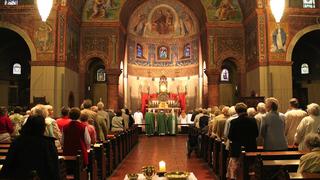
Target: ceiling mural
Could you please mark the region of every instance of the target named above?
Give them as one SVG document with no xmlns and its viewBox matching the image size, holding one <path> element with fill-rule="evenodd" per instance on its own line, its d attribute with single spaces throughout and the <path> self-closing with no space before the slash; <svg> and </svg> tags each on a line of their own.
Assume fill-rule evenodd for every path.
<svg viewBox="0 0 320 180">
<path fill-rule="evenodd" d="M 88 0 L 85 5 L 83 9 L 83 13 L 82 18 L 83 21 L 111 21 L 118 20 L 121 7 L 121 0 Z"/>
<path fill-rule="evenodd" d="M 131 17 L 129 23 L 129 27 L 128 29 L 129 33 L 137 36 L 150 37 L 172 38 L 188 36 L 196 34 L 198 31 L 198 24 L 196 19 L 188 8 L 184 5 L 176 1 L 168 0 L 156 1 L 158 0 L 150 0 L 141 6 L 137 8 Z"/>
<path fill-rule="evenodd" d="M 242 16 L 241 9 L 239 5 L 238 0 L 201 0 L 206 10 L 208 21 L 214 21 L 233 22 L 241 22 L 242 20 Z"/>
</svg>

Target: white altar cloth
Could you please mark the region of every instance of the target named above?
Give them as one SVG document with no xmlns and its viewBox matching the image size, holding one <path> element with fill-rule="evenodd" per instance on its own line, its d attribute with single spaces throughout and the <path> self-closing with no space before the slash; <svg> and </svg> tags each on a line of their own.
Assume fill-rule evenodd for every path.
<svg viewBox="0 0 320 180">
<path fill-rule="evenodd" d="M 156 176 L 153 176 L 152 180 L 167 180 L 167 178 L 165 177 L 158 177 L 158 175 L 154 175 Z M 197 179 L 193 173 L 190 173 L 189 178 L 188 176 L 187 180 L 197 180 Z M 137 174 L 139 175 L 137 180 L 146 180 L 146 179 L 143 174 Z M 128 179 L 127 174 L 124 179 L 125 180 L 129 180 L 129 177 Z"/>
</svg>

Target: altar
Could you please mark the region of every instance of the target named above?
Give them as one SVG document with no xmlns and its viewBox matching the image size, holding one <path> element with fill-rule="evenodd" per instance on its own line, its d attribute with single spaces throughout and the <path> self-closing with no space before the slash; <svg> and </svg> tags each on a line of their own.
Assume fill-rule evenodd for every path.
<svg viewBox="0 0 320 180">
<path fill-rule="evenodd" d="M 141 107 L 143 113 L 144 113 L 148 110 L 155 112 L 162 110 L 166 112 L 170 112 L 173 110 L 172 109 L 177 112 L 179 112 L 186 109 L 186 92 L 178 92 L 176 93 L 168 92 L 168 86 L 167 79 L 164 75 L 160 77 L 159 88 L 159 92 L 157 93 L 150 94 L 150 92 L 141 94 Z"/>
</svg>

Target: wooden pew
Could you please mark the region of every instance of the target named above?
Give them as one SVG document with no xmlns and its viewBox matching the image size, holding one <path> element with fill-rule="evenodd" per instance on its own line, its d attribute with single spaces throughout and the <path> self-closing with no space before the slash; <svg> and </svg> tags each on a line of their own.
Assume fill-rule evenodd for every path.
<svg viewBox="0 0 320 180">
<path fill-rule="evenodd" d="M 215 138 L 213 144 L 212 162 L 212 166 L 213 170 L 214 173 L 219 174 L 219 166 L 220 156 L 220 152 L 221 140 L 217 138 Z"/>
<path fill-rule="evenodd" d="M 107 175 L 106 170 L 107 172 L 106 163 L 107 163 L 106 158 L 105 149 L 103 144 L 96 144 L 93 146 L 95 154 L 95 158 L 97 161 L 97 171 L 99 179 L 105 180 L 106 178 L 106 173 Z"/>
<path fill-rule="evenodd" d="M 260 176 L 251 173 L 254 172 L 254 169 L 258 169 L 264 165 L 258 162 L 262 160 L 283 160 L 298 159 L 304 154 L 306 154 L 304 152 L 296 151 L 283 151 L 263 152 L 248 152 L 242 151 L 241 155 L 240 156 L 240 165 L 241 163 L 240 172 L 240 179 L 245 179 L 243 180 L 249 179 L 249 176 Z M 258 166 L 259 167 L 254 167 L 254 166 Z"/>
<path fill-rule="evenodd" d="M 89 179 L 88 178 L 86 169 L 83 168 L 83 161 L 82 156 L 78 155 L 76 156 L 59 156 L 60 159 L 61 157 L 64 161 L 66 166 L 67 178 L 68 179 L 85 180 Z"/>
<path fill-rule="evenodd" d="M 320 173 L 287 173 L 287 180 L 319 180 L 320 178 Z"/>
<path fill-rule="evenodd" d="M 219 174 L 220 180 L 226 180 L 227 165 L 227 161 L 229 152 L 226 149 L 226 142 L 222 141 L 220 146 L 219 159 L 220 157 L 219 162 Z"/>
<path fill-rule="evenodd" d="M 114 162 L 113 164 L 113 159 L 114 157 L 112 153 L 111 141 L 109 140 L 110 138 L 103 142 L 103 143 L 105 151 L 106 159 L 106 176 L 110 176 L 112 174 L 113 168 Z"/>
</svg>

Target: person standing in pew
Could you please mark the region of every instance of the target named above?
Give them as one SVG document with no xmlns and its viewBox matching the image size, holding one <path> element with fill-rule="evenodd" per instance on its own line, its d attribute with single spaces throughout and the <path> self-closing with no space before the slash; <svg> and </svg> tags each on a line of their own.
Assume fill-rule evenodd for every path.
<svg viewBox="0 0 320 180">
<path fill-rule="evenodd" d="M 266 109 L 267 113 L 263 116 L 261 124 L 261 136 L 263 137 L 264 141 L 264 150 L 267 151 L 272 151 L 287 150 L 288 148 L 287 141 L 285 135 L 285 118 L 284 114 L 278 112 L 278 107 L 279 103 L 277 99 L 273 97 L 272 97 L 265 99 Z"/>
<path fill-rule="evenodd" d="M 307 149 L 304 142 L 305 137 L 310 133 L 320 133 L 320 107 L 319 105 L 315 103 L 312 103 L 307 106 L 307 110 L 308 116 L 302 119 L 302 120 L 298 126 L 296 131 L 295 138 L 295 145 L 299 147 L 297 148 L 301 151 L 307 150 Z"/>
<path fill-rule="evenodd" d="M 285 114 L 285 133 L 289 147 L 290 146 L 294 145 L 294 137 L 298 126 L 302 119 L 307 116 L 307 113 L 299 108 L 299 103 L 297 99 L 296 98 L 292 98 L 289 102 L 289 109 Z"/>
<path fill-rule="evenodd" d="M 24 122 L 24 118 L 22 114 L 21 116 L 22 108 L 18 106 L 14 108 L 14 114 L 10 115 L 9 118 L 11 120 L 14 130 L 15 131 L 11 134 L 11 138 L 14 139 L 20 135 L 19 132 Z"/>
<path fill-rule="evenodd" d="M 4 106 L 0 107 L 0 143 L 9 143 L 11 142 L 11 138 L 10 134 L 14 132 L 14 130 L 11 121 L 7 115 L 7 110 Z"/>
<path fill-rule="evenodd" d="M 300 158 L 300 161 L 299 166 L 297 172 L 300 173 L 306 172 L 307 173 L 320 173 L 320 135 L 317 133 L 311 133 L 307 135 L 304 142 L 306 146 L 309 150 L 310 152 L 304 155 Z"/>
<path fill-rule="evenodd" d="M 54 140 L 56 140 L 52 137 L 44 136 L 46 126 L 44 117 L 38 115 L 36 116 L 30 116 L 25 124 L 22 128 L 20 132 L 20 136 L 16 138 L 16 140 L 12 142 L 5 161 L 0 173 L 0 179 L 23 179 L 23 180 L 36 178 L 33 176 L 37 176 L 40 180 L 59 180 L 58 155 Z"/>
<path fill-rule="evenodd" d="M 91 144 L 95 144 L 97 141 L 97 136 L 94 126 L 88 123 L 88 119 L 89 119 L 88 115 L 85 113 L 81 113 L 80 115 L 80 119 L 81 123 L 85 125 L 87 127 L 89 135 L 90 135 L 91 143 Z"/>
<path fill-rule="evenodd" d="M 256 120 L 259 132 L 259 135 L 257 139 L 257 146 L 262 146 L 263 144 L 263 138 L 261 136 L 260 130 L 262 118 L 265 114 L 266 113 L 265 104 L 266 103 L 261 102 L 259 103 L 258 104 L 256 108 L 258 113 L 258 115 L 257 113 L 254 117 Z"/>
<path fill-rule="evenodd" d="M 72 121 L 67 125 L 65 127 L 63 133 L 62 141 L 63 147 L 63 154 L 65 155 L 69 155 L 73 156 L 77 155 L 79 150 L 81 150 L 85 166 L 88 165 L 88 151 L 90 150 L 91 140 L 90 136 L 88 132 L 88 128 L 83 124 L 79 121 L 80 113 L 80 109 L 78 108 L 71 108 L 69 115 Z"/>
<path fill-rule="evenodd" d="M 61 113 L 62 117 L 57 119 L 56 121 L 59 128 L 62 133 L 63 131 L 64 126 L 71 122 L 71 120 L 68 116 L 70 109 L 69 107 L 65 106 L 63 106 L 61 110 Z"/>
<path fill-rule="evenodd" d="M 248 116 L 247 111 L 247 105 L 243 103 L 238 103 L 235 105 L 235 109 L 239 117 L 235 119 L 230 122 L 230 126 L 228 138 L 231 142 L 230 153 L 230 159 L 228 165 L 227 174 L 227 178 L 234 179 L 238 179 L 239 171 L 239 157 L 241 153 L 241 147 L 244 147 L 247 152 L 257 151 L 256 137 L 257 138 L 259 133 L 255 118 L 253 118 Z"/>
</svg>

